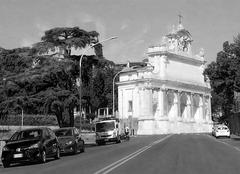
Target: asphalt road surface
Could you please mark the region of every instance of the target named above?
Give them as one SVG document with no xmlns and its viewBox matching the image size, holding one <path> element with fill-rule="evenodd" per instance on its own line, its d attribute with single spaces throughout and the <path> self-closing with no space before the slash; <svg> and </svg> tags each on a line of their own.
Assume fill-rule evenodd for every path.
<svg viewBox="0 0 240 174">
<path fill-rule="evenodd" d="M 33 164 L 13 165 L 9 168 L 4 169 L 4 168 L 0 166 L 0 174 L 60 174 L 105 174 L 109 173 L 114 174 L 236 174 L 240 173 L 240 153 L 239 144 L 240 140 L 236 140 L 216 139 L 208 135 L 202 134 L 179 134 L 181 135 L 142 136 L 134 137 L 129 141 L 123 142 L 120 144 L 110 144 L 103 146 L 93 146 L 86 148 L 86 152 L 71 156 L 72 155 L 64 156 L 59 160 L 53 160 L 49 159 L 47 163 L 43 164 Z"/>
</svg>

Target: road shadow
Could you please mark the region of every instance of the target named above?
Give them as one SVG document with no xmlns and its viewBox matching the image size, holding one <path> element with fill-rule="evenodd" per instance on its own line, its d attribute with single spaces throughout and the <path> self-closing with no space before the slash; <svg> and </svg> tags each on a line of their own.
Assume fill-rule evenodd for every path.
<svg viewBox="0 0 240 174">
<path fill-rule="evenodd" d="M 50 162 L 56 160 L 54 159 L 47 159 L 45 163 L 41 163 L 36 161 L 37 162 L 25 161 L 27 162 L 16 163 L 12 163 L 8 168 L 20 167 L 25 166 L 31 166 L 40 165 L 38 164 L 43 165 Z"/>
</svg>

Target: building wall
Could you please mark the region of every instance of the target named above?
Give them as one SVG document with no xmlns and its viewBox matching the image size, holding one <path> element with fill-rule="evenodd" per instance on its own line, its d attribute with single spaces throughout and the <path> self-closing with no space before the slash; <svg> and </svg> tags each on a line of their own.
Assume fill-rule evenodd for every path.
<svg viewBox="0 0 240 174">
<path fill-rule="evenodd" d="M 188 82 L 189 83 L 196 84 L 194 83 L 200 84 L 204 84 L 204 78 L 202 72 L 203 74 L 201 67 L 198 65 L 190 64 L 186 64 L 186 63 L 173 60 L 169 59 L 167 64 L 166 73 L 166 79 L 174 81 Z"/>
</svg>

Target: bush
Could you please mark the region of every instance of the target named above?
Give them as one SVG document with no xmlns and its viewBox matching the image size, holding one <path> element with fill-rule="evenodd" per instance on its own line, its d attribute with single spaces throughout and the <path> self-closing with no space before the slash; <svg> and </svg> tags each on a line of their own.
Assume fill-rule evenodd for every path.
<svg viewBox="0 0 240 174">
<path fill-rule="evenodd" d="M 24 115 L 23 122 L 24 125 L 27 126 L 57 126 L 58 124 L 56 117 L 57 116 L 49 115 Z M 1 119 L 0 120 L 0 125 L 6 125 L 17 126 L 21 125 L 22 118 L 21 115 L 9 115 Z"/>
</svg>

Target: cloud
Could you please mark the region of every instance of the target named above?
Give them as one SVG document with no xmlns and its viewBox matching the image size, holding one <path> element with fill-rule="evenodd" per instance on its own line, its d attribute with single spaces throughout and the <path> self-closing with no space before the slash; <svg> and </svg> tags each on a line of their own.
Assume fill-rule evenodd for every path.
<svg viewBox="0 0 240 174">
<path fill-rule="evenodd" d="M 124 38 L 120 37 L 110 43 L 106 43 L 104 46 L 104 56 L 108 59 L 113 61 L 117 63 L 125 63 L 128 61 L 142 61 L 143 57 L 145 56 L 144 52 L 146 51 L 146 46 L 145 42 L 146 38 L 146 34 L 148 33 L 150 29 L 149 26 L 145 25 L 140 28 L 143 28 L 134 34 L 130 38 L 127 34 Z M 125 33 L 128 34 L 130 33 Z"/>
<path fill-rule="evenodd" d="M 125 30 L 128 26 L 128 24 L 124 23 L 123 23 L 120 28 L 120 30 Z"/>
<path fill-rule="evenodd" d="M 38 21 L 38 22 L 35 23 L 35 27 L 37 30 L 38 36 L 41 36 L 39 37 L 43 36 L 44 32 L 49 29 L 51 28 L 51 24 L 50 26 L 49 24 Z"/>
<path fill-rule="evenodd" d="M 100 35 L 100 39 L 103 38 L 103 39 L 105 38 L 107 34 L 106 33 L 106 25 L 102 19 L 96 16 L 93 16 L 87 13 L 81 12 L 79 13 L 78 13 L 73 16 L 69 17 L 70 18 L 71 18 L 73 23 L 79 24 L 80 22 L 80 26 L 81 26 L 85 27 L 83 29 L 90 31 L 91 30 L 96 30 Z"/>
<path fill-rule="evenodd" d="M 20 41 L 20 46 L 23 47 L 31 47 L 32 45 L 32 44 L 36 43 L 36 39 L 34 38 L 25 38 Z"/>
</svg>

